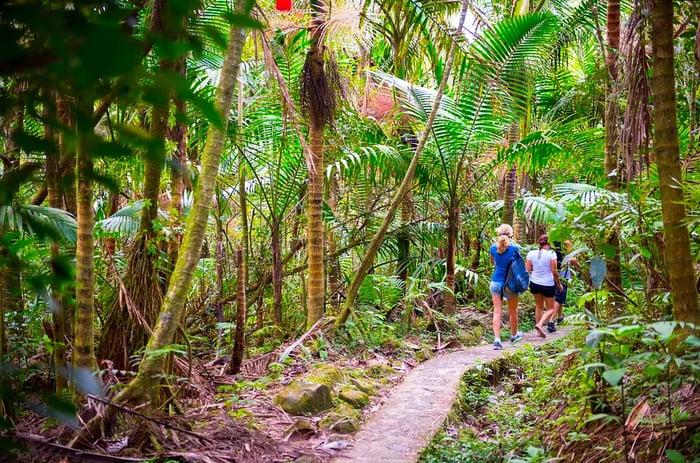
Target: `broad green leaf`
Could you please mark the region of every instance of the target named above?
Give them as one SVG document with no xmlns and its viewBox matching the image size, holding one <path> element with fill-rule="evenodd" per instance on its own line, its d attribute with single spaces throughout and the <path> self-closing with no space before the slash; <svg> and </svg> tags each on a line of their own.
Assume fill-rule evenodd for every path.
<svg viewBox="0 0 700 463">
<path fill-rule="evenodd" d="M 659 339 L 664 342 L 668 342 L 672 337 L 674 331 L 678 325 L 678 323 L 674 321 L 667 321 L 665 322 L 656 322 L 649 325 L 649 327 L 657 333 Z"/>
<path fill-rule="evenodd" d="M 622 369 L 608 370 L 603 372 L 602 375 L 605 380 L 612 386 L 616 386 L 619 385 L 625 374 L 625 368 L 620 368 Z"/>
<path fill-rule="evenodd" d="M 679 451 L 672 449 L 666 449 L 665 454 L 670 461 L 672 463 L 686 463 L 687 460 L 685 458 Z"/>
</svg>

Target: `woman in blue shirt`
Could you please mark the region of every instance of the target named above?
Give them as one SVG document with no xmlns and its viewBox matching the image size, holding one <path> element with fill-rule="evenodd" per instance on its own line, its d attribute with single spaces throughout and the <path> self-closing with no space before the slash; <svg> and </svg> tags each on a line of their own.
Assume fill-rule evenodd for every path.
<svg viewBox="0 0 700 463">
<path fill-rule="evenodd" d="M 503 287 L 505 280 L 507 266 L 515 251 L 521 250 L 517 245 L 511 244 L 511 239 L 513 235 L 513 230 L 511 226 L 507 224 L 502 224 L 497 229 L 498 238 L 496 244 L 492 245 L 490 249 L 490 258 L 491 264 L 495 266 L 490 285 L 490 290 L 494 308 L 493 321 L 494 343 L 494 349 L 499 350 L 503 349 L 500 336 L 501 322 L 503 303 L 503 298 L 506 297 L 509 313 L 509 319 L 511 332 L 510 341 L 516 342 L 522 339 L 522 333 L 518 332 L 518 296 L 508 296 L 504 294 Z"/>
</svg>

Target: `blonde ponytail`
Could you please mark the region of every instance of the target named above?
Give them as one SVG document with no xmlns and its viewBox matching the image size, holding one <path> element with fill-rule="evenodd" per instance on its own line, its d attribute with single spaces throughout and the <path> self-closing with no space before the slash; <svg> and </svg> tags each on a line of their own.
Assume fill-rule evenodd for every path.
<svg viewBox="0 0 700 463">
<path fill-rule="evenodd" d="M 511 226 L 507 224 L 503 224 L 498 227 L 496 231 L 498 236 L 497 241 L 497 253 L 502 254 L 507 250 L 510 245 L 510 238 L 512 238 L 513 230 Z"/>
</svg>

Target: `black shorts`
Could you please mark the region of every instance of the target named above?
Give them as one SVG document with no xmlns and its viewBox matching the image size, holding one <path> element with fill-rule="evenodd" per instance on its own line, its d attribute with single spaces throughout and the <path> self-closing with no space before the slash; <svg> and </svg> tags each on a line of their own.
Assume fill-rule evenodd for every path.
<svg viewBox="0 0 700 463">
<path fill-rule="evenodd" d="M 530 290 L 532 294 L 542 294 L 546 298 L 550 298 L 554 297 L 555 293 L 556 285 L 549 286 L 541 285 L 530 282 Z"/>
<path fill-rule="evenodd" d="M 562 283 L 562 291 L 559 291 L 558 287 L 555 291 L 555 296 L 554 294 L 555 301 L 563 305 L 564 304 L 566 303 L 567 295 L 567 291 L 568 289 L 566 284 Z"/>
</svg>

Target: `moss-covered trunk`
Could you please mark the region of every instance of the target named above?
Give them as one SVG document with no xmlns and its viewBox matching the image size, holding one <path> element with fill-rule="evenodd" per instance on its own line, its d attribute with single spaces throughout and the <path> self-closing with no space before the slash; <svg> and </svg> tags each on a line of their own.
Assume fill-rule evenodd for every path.
<svg viewBox="0 0 700 463">
<path fill-rule="evenodd" d="M 147 352 L 163 351 L 173 341 L 184 311 L 187 294 L 200 256 L 200 252 L 205 233 L 221 157 L 224 147 L 228 125 L 228 115 L 239 71 L 243 46 L 245 38 L 245 28 L 232 24 L 230 31 L 227 50 L 216 96 L 215 107 L 222 120 L 213 121 L 209 130 L 201 162 L 201 171 L 194 193 L 194 203 L 188 217 L 185 235 L 156 326 L 146 348 Z M 166 355 L 145 355 L 140 365 L 136 376 L 114 399 L 115 403 L 138 402 L 156 398 L 156 386 L 164 370 Z M 109 407 L 105 413 L 94 418 L 74 437 L 70 444 L 74 447 L 84 446 L 89 438 L 97 434 L 104 421 L 116 414 L 115 407 Z M 254 0 L 236 2 L 236 13 L 248 16 L 255 3 Z"/>
</svg>

